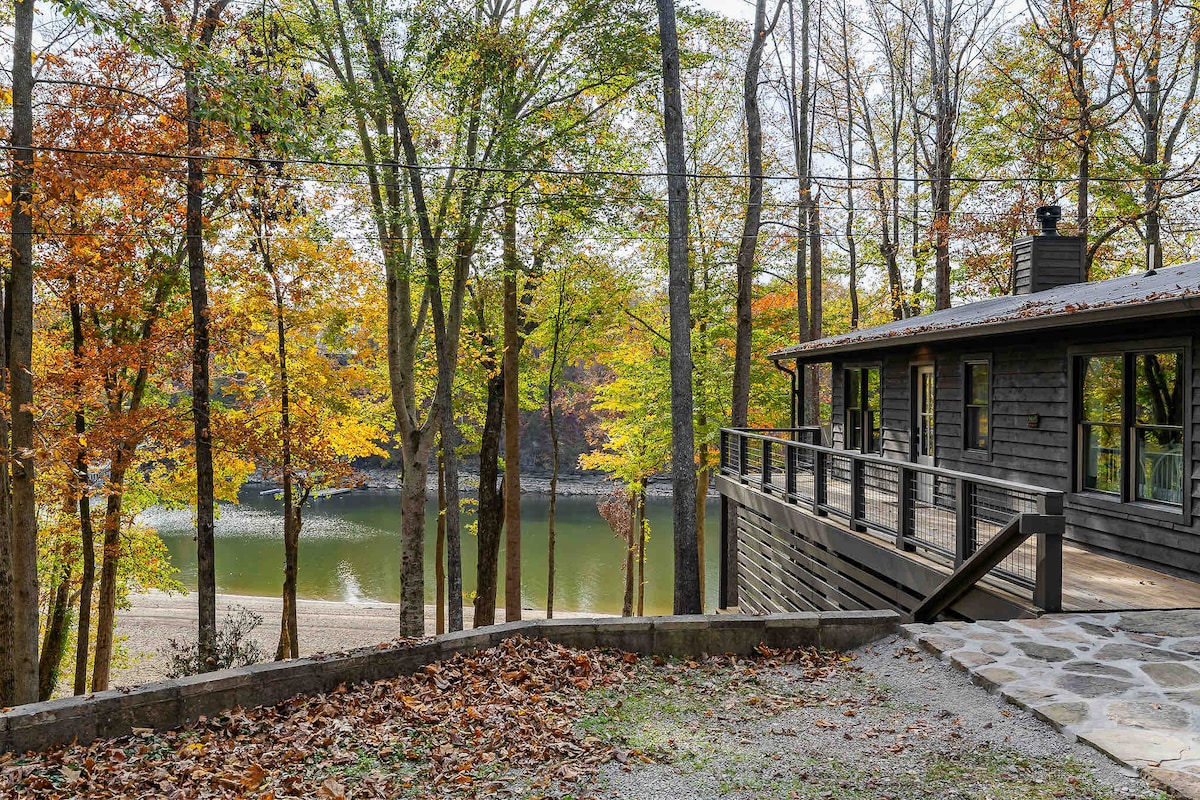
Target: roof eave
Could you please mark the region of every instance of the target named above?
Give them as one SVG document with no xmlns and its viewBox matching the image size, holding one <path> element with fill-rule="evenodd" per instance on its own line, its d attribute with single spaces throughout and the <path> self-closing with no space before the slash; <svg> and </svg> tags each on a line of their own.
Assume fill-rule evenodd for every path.
<svg viewBox="0 0 1200 800">
<path fill-rule="evenodd" d="M 1116 322 L 1137 318 L 1170 316 L 1200 310 L 1200 295 L 1141 303 L 1132 303 L 1110 307 L 977 324 L 968 324 L 951 328 L 943 328 L 900 335 L 858 340 L 808 349 L 795 346 L 776 351 L 768 355 L 768 359 L 777 361 L 795 359 L 799 362 L 819 362 L 829 360 L 830 356 L 853 352 L 895 348 L 935 341 L 949 341 L 1019 333 L 1044 329 L 1070 327 L 1088 324 Z"/>
</svg>

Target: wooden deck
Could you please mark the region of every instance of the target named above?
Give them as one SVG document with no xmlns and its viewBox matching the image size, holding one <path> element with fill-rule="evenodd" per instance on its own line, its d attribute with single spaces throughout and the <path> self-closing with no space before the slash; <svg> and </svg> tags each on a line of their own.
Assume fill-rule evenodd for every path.
<svg viewBox="0 0 1200 800">
<path fill-rule="evenodd" d="M 1168 575 L 1090 552 L 1069 544 L 1063 544 L 1063 611 L 1102 611 L 1144 609 L 1200 608 L 1200 583 Z"/>
<path fill-rule="evenodd" d="M 1075 545 L 1063 542 L 1063 612 L 1090 612 L 1124 610 L 1148 610 L 1190 608 L 1200 609 L 1200 583 L 1169 575 L 1092 552 Z M 1011 594 L 1010 587 L 987 577 L 983 582 L 990 591 L 1011 596 L 1015 602 L 1028 602 Z M 909 558 L 937 565 L 916 552 L 906 554 Z M 869 540 L 879 538 L 871 532 L 854 532 L 858 536 Z M 838 524 L 849 533 L 849 528 L 836 520 L 825 518 L 826 523 Z"/>
<path fill-rule="evenodd" d="M 947 613 L 964 619 L 997 619 L 1040 614 L 1042 610 L 1084 612 L 1200 607 L 1200 582 L 1173 577 L 1062 541 L 1064 492 L 866 454 L 813 445 L 795 438 L 781 439 L 772 431 L 722 430 L 721 471 L 715 485 L 735 513 L 722 533 L 722 597 L 740 603 L 737 592 L 726 594 L 728 586 L 745 587 L 749 604 L 762 610 L 826 610 L 891 607 L 905 614 L 928 614 L 922 605 L 939 592 L 960 591 Z M 1019 515 L 1024 541 L 1017 545 L 1011 531 Z M 1003 531 L 1007 541 L 988 550 Z M 733 556 L 741 568 L 729 575 Z"/>
</svg>

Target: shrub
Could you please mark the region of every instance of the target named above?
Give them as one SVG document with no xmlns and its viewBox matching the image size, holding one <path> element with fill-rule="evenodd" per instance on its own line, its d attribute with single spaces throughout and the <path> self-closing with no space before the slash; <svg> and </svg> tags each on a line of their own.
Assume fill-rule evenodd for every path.
<svg viewBox="0 0 1200 800">
<path fill-rule="evenodd" d="M 254 632 L 263 622 L 262 616 L 240 605 L 232 608 L 218 627 L 216 638 L 216 660 L 210 669 L 221 669 L 248 665 L 265 660 L 265 653 L 252 636 Z M 168 677 L 175 678 L 198 674 L 205 671 L 201 658 L 198 641 L 190 638 L 170 638 L 163 652 L 169 660 Z"/>
</svg>

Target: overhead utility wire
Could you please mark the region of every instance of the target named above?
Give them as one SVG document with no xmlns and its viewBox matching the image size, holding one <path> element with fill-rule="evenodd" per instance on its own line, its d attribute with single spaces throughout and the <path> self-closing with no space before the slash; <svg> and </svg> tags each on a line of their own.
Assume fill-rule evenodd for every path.
<svg viewBox="0 0 1200 800">
<path fill-rule="evenodd" d="M 200 154 L 202 160 L 247 164 L 280 165 L 307 165 L 358 169 L 390 167 L 407 170 L 414 169 L 437 172 L 456 171 L 512 175 L 552 175 L 570 177 L 666 178 L 670 173 L 663 171 L 600 170 L 594 169 L 574 170 L 562 168 L 505 167 L 453 164 L 415 165 L 386 159 L 375 163 L 308 158 L 235 156 Z M 994 184 L 1030 182 L 1047 183 L 1076 183 L 1078 177 L 992 176 L 923 176 L 914 178 L 921 183 L 944 180 L 963 183 Z M 35 144 L 30 148 L 38 151 L 81 155 L 184 160 L 188 155 L 136 150 L 115 150 L 103 151 Z M 798 181 L 802 176 L 787 174 L 752 175 L 741 173 L 689 172 L 684 175 L 692 180 L 749 180 L 755 178 L 776 181 Z M 1151 176 L 1092 176 L 1088 179 L 1094 182 L 1116 183 L 1153 181 L 1163 183 L 1200 183 L 1200 176 L 1155 177 Z M 913 181 L 914 176 L 866 176 L 810 175 L 807 180 L 830 183 L 845 182 Z"/>
<path fill-rule="evenodd" d="M 528 198 L 518 201 L 518 207 L 537 207 L 567 200 L 596 205 L 617 202 L 666 203 L 670 198 L 641 193 L 602 191 L 590 193 L 575 191 L 552 191 L 530 190 Z M 260 173 L 222 170 L 213 177 L 254 179 L 266 177 L 273 181 L 285 181 L 297 184 L 317 183 L 341 186 L 367 187 L 371 183 L 364 179 L 337 178 L 305 174 L 295 175 L 273 176 Z M 142 164 L 113 164 L 74 160 L 71 164 L 85 170 L 106 170 L 139 173 L 148 172 L 170 176 L 181 181 L 186 177 L 186 171 L 180 168 Z M 1023 210 L 989 211 L 966 209 L 953 209 L 942 212 L 926 207 L 915 209 L 916 216 L 926 217 L 945 214 L 956 217 L 993 218 L 999 220 L 1023 218 L 1026 214 Z M 802 204 L 797 200 L 766 200 L 762 203 L 764 210 L 795 211 Z M 732 199 L 726 202 L 715 202 L 710 198 L 703 201 L 703 205 L 724 209 L 744 209 L 744 202 Z M 1122 219 L 1119 213 L 1089 213 L 1089 220 L 1100 221 Z M 810 201 L 832 212 L 843 208 L 838 203 L 827 201 Z M 904 218 L 910 220 L 913 208 L 904 208 Z M 782 225 L 780 221 L 764 220 L 764 225 Z M 168 156 L 161 156 L 165 160 L 173 160 Z"/>
</svg>

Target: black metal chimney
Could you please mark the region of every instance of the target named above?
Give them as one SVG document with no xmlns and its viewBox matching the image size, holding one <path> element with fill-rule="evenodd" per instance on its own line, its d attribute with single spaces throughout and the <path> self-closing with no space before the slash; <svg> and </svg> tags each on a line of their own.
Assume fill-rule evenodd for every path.
<svg viewBox="0 0 1200 800">
<path fill-rule="evenodd" d="M 1036 217 L 1041 227 L 1040 235 L 1044 237 L 1051 237 L 1058 236 L 1057 224 L 1062 215 L 1062 210 L 1060 206 L 1054 205 L 1049 206 L 1044 206 L 1036 208 Z"/>
<path fill-rule="evenodd" d="M 1019 295 L 1034 293 L 1062 286 L 1085 281 L 1085 241 L 1083 237 L 1058 235 L 1057 225 L 1062 215 L 1062 208 L 1056 205 L 1037 207 L 1036 218 L 1040 228 L 1040 235 L 1020 238 L 1012 244 L 1012 294 Z"/>
</svg>

